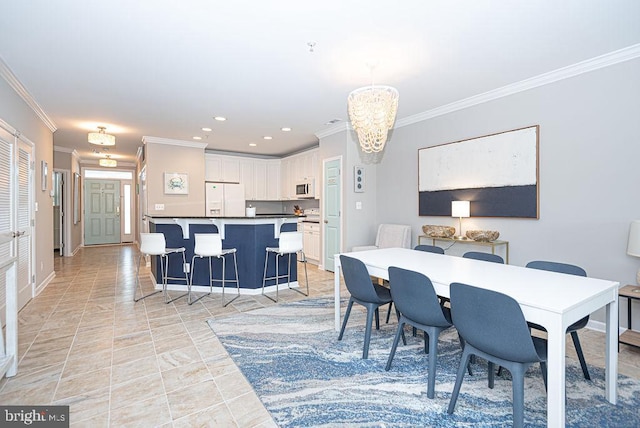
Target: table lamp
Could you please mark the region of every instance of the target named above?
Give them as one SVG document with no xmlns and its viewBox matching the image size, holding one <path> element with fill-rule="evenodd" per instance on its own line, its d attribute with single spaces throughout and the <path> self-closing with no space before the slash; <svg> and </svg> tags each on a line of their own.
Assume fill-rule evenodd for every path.
<svg viewBox="0 0 640 428">
<path fill-rule="evenodd" d="M 640 220 L 634 220 L 631 224 L 629 230 L 627 253 L 629 255 L 637 257 L 640 257 Z M 636 282 L 640 285 L 640 270 L 638 270 L 636 278 Z"/>
<path fill-rule="evenodd" d="M 451 217 L 459 217 L 459 234 L 453 237 L 456 239 L 460 239 L 461 240 L 466 238 L 462 233 L 461 221 L 463 217 L 467 218 L 470 217 L 470 201 L 452 201 Z M 640 237 L 639 239 L 639 249 L 640 247 Z M 639 226 L 639 233 L 640 231 L 640 224 Z"/>
</svg>

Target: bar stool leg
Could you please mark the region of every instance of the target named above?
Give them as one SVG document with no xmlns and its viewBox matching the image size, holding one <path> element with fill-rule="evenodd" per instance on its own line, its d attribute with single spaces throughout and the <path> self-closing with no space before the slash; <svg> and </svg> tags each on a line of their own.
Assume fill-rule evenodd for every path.
<svg viewBox="0 0 640 428">
<path fill-rule="evenodd" d="M 163 288 L 165 295 L 165 303 L 168 304 L 184 296 L 188 296 L 189 292 L 183 294 L 171 299 L 169 295 L 167 290 L 168 280 L 169 279 L 168 274 L 169 254 L 172 253 L 168 253 L 163 256 L 165 258 L 166 262 L 165 268 L 163 276 Z M 186 264 L 186 257 L 184 251 L 181 252 L 183 263 L 183 271 Z M 189 277 L 186 271 L 184 273 L 185 276 L 184 281 L 189 289 Z M 181 278 L 173 278 L 171 279 L 182 280 Z"/>
<path fill-rule="evenodd" d="M 237 264 L 236 254 L 237 253 L 233 252 L 234 264 L 235 276 L 235 280 L 238 293 L 234 298 L 229 301 L 225 303 L 224 298 L 225 289 L 226 275 L 226 255 L 222 255 L 223 265 L 223 279 L 222 286 L 223 290 L 222 303 L 224 308 L 234 301 L 240 296 L 239 281 L 238 275 Z"/>
<path fill-rule="evenodd" d="M 136 273 L 136 286 L 134 290 L 134 294 L 133 301 L 137 302 L 148 297 L 162 292 L 162 290 L 157 290 L 145 295 L 142 292 L 142 290 L 139 278 L 140 272 L 140 266 L 142 259 L 145 255 L 141 253 L 138 258 L 138 263 Z M 142 295 L 140 298 L 136 298 L 137 293 L 139 287 Z"/>
<path fill-rule="evenodd" d="M 277 302 L 277 297 L 274 299 L 265 293 L 266 278 L 268 265 L 269 251 L 266 251 L 265 258 L 265 263 L 263 275 L 262 294 L 262 295 L 275 302 Z M 276 273 L 277 271 L 277 253 L 275 257 L 276 263 Z M 276 277 L 276 291 L 277 289 L 277 283 L 278 279 Z M 276 275 L 277 277 L 277 272 Z"/>
<path fill-rule="evenodd" d="M 299 251 L 302 255 L 302 259 L 301 263 L 305 264 L 304 265 L 305 272 L 306 288 L 306 294 L 298 288 L 291 288 L 290 285 L 290 272 L 289 270 L 289 275 L 288 279 L 289 283 L 289 289 L 290 289 L 299 293 L 306 296 L 309 296 L 309 286 L 308 282 L 307 265 L 306 256 L 303 251 Z M 289 257 L 289 269 L 290 269 L 291 263 L 291 257 Z M 300 283 L 299 279 L 297 283 Z"/>
</svg>

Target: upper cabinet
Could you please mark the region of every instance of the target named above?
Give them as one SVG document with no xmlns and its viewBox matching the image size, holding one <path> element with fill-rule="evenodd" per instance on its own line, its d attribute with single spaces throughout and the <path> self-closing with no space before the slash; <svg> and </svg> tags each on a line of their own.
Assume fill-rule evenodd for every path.
<svg viewBox="0 0 640 428">
<path fill-rule="evenodd" d="M 318 149 L 314 149 L 305 152 L 287 157 L 281 160 L 281 193 L 282 199 L 297 199 L 295 192 L 295 184 L 305 181 L 314 181 L 316 188 L 316 195 L 319 184 L 320 177 L 318 173 L 319 169 L 319 164 Z"/>
<path fill-rule="evenodd" d="M 240 183 L 240 158 L 231 156 L 205 154 L 205 161 L 206 181 L 210 181 L 236 183 Z"/>
<path fill-rule="evenodd" d="M 206 181 L 237 183 L 244 184 L 246 201 L 272 201 L 296 199 L 295 190 L 295 184 L 305 180 L 314 180 L 317 189 L 319 179 L 318 172 L 318 148 L 280 159 L 262 159 L 247 157 L 210 154 L 205 154 L 205 161 Z"/>
</svg>

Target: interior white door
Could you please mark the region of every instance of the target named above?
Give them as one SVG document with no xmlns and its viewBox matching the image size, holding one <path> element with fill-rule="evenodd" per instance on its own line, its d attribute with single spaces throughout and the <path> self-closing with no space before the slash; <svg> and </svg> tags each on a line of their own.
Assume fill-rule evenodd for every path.
<svg viewBox="0 0 640 428">
<path fill-rule="evenodd" d="M 16 207 L 17 209 L 16 224 L 18 267 L 17 271 L 18 291 L 18 307 L 22 308 L 33 297 L 37 294 L 35 281 L 33 277 L 33 231 L 34 227 L 33 196 L 33 178 L 32 145 L 18 139 L 17 167 L 18 179 Z"/>
<path fill-rule="evenodd" d="M 341 158 L 323 161 L 323 174 L 324 180 L 322 200 L 323 204 L 324 232 L 323 259 L 324 269 L 330 271 L 334 271 L 334 255 L 341 252 Z"/>
<path fill-rule="evenodd" d="M 120 184 L 119 180 L 107 180 L 87 179 L 85 182 L 85 232 L 84 241 L 85 245 L 108 244 L 121 243 L 120 215 Z"/>
<path fill-rule="evenodd" d="M 12 194 L 15 183 L 14 167 L 15 137 L 0 127 L 0 208 L 0 251 L 0 324 L 4 327 L 6 320 L 6 292 L 7 288 L 6 275 L 9 270 L 15 267 L 17 260 L 16 256 L 15 235 L 15 204 Z M 4 345 L 0 344 L 0 349 Z"/>
</svg>

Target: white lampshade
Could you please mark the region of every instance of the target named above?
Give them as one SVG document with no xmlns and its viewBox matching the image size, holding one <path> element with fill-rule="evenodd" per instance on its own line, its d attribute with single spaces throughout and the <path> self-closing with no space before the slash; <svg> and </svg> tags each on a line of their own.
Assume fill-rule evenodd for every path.
<svg viewBox="0 0 640 428">
<path fill-rule="evenodd" d="M 452 212 L 451 216 L 460 218 L 465 217 L 470 217 L 470 201 L 452 201 Z"/>
<path fill-rule="evenodd" d="M 99 132 L 92 132 L 88 134 L 88 142 L 92 144 L 104 146 L 111 146 L 115 145 L 115 136 L 105 133 L 106 128 L 102 126 L 98 127 Z"/>
<path fill-rule="evenodd" d="M 629 230 L 627 253 L 629 255 L 637 257 L 640 257 L 640 220 L 634 220 L 631 224 Z"/>
</svg>

